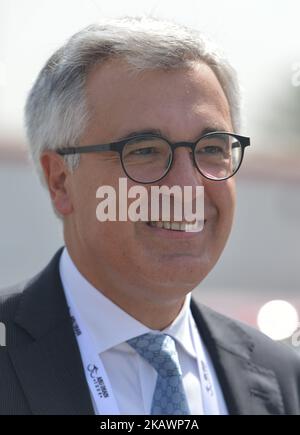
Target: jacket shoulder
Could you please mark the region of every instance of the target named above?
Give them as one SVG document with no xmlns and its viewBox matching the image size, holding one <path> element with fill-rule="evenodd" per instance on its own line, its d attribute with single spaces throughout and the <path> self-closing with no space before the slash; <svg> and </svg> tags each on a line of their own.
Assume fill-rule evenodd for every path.
<svg viewBox="0 0 300 435">
<path fill-rule="evenodd" d="M 199 309 L 205 313 L 205 318 L 209 319 L 209 323 L 213 323 L 217 324 L 217 328 L 219 333 L 215 334 L 220 345 L 230 346 L 230 343 L 224 343 L 223 338 L 225 334 L 225 330 L 229 328 L 232 333 L 230 337 L 233 340 L 235 335 L 242 337 L 242 333 L 252 344 L 252 352 L 253 358 L 259 360 L 264 366 L 264 363 L 273 363 L 279 365 L 283 362 L 287 362 L 294 363 L 300 375 L 300 355 L 297 351 L 297 349 L 290 346 L 283 342 L 275 341 L 254 327 L 243 322 L 229 317 L 215 311 L 208 307 L 202 305 L 198 305 Z"/>
<path fill-rule="evenodd" d="M 14 369 L 10 356 L 10 349 L 22 344 L 27 343 L 31 339 L 26 332 L 22 330 L 15 324 L 14 319 L 20 304 L 21 299 L 25 285 L 19 284 L 1 291 L 0 296 L 0 324 L 1 328 L 0 359 L 0 415 L 21 414 L 29 414 L 31 413 Z"/>
<path fill-rule="evenodd" d="M 4 288 L 0 289 L 0 322 L 9 321 L 13 319 L 17 310 L 24 291 L 26 288 L 34 278 L 26 280 L 14 285 Z"/>
<path fill-rule="evenodd" d="M 0 296 L 0 321 L 2 322 L 9 321 L 14 318 L 14 316 L 19 305 L 21 296 L 24 290 L 18 286 L 14 286 L 1 291 Z"/>
<path fill-rule="evenodd" d="M 284 342 L 278 341 L 274 341 L 263 333 L 253 327 L 238 321 L 234 321 L 239 328 L 243 329 L 248 336 L 250 336 L 254 344 L 253 353 L 253 358 L 259 361 L 263 365 L 271 365 L 279 371 L 283 371 L 285 369 L 294 369 L 293 372 L 298 374 L 300 379 L 300 354 L 297 348 L 291 346 Z"/>
<path fill-rule="evenodd" d="M 257 381 L 258 378 L 272 381 L 273 386 L 277 385 L 282 397 L 286 414 L 299 414 L 300 406 L 300 356 L 298 350 L 284 343 L 274 341 L 258 330 L 240 321 L 230 318 L 196 302 L 192 297 L 191 306 L 192 312 L 200 333 L 211 355 L 219 368 L 219 372 L 227 382 L 229 388 L 234 379 L 248 374 L 248 378 Z"/>
</svg>

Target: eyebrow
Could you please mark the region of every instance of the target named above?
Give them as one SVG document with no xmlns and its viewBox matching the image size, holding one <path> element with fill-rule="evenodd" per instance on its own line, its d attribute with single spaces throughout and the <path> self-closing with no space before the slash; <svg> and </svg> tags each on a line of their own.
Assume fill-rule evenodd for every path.
<svg viewBox="0 0 300 435">
<path fill-rule="evenodd" d="M 124 140 L 129 139 L 135 136 L 150 134 L 158 135 L 164 137 L 168 139 L 167 135 L 164 135 L 162 131 L 159 129 L 155 128 L 152 128 L 148 129 L 142 129 L 134 131 L 131 131 L 120 137 L 116 140 Z M 208 133 L 216 132 L 221 131 L 225 131 L 227 130 L 223 127 L 214 125 L 216 126 L 207 127 L 203 129 L 197 137 L 198 138 Z"/>
</svg>

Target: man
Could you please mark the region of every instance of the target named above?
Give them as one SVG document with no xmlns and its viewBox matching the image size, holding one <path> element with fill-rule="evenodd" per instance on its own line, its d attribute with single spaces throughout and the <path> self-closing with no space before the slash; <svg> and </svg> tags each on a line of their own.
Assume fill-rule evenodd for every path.
<svg viewBox="0 0 300 435">
<path fill-rule="evenodd" d="M 0 321 L 6 325 L 7 346 L 0 348 L 0 414 L 299 414 L 300 363 L 298 357 L 286 347 L 276 344 L 255 330 L 218 314 L 191 299 L 191 292 L 213 268 L 224 248 L 231 229 L 235 205 L 235 174 L 241 163 L 249 139 L 236 134 L 239 127 L 239 94 L 234 69 L 196 32 L 175 24 L 150 18 L 125 18 L 89 27 L 75 35 L 49 59 L 33 87 L 26 104 L 26 125 L 33 157 L 48 188 L 54 209 L 63 222 L 65 246 L 57 252 L 47 267 L 29 282 L 16 288 L 3 298 L 0 307 Z M 99 186 L 109 186 L 118 192 L 118 181 L 124 176 L 130 186 L 144 186 L 149 193 L 152 186 L 204 187 L 204 222 L 192 232 L 184 218 L 178 226 L 173 218 L 143 221 L 122 220 L 99 222 L 96 212 L 99 201 L 96 193 Z"/>
</svg>

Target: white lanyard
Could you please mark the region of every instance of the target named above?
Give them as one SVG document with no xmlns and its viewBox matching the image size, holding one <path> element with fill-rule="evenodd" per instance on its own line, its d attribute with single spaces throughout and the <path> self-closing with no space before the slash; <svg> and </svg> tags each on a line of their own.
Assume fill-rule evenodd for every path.
<svg viewBox="0 0 300 435">
<path fill-rule="evenodd" d="M 120 413 L 110 382 L 105 369 L 102 363 L 100 356 L 95 349 L 96 347 L 83 324 L 78 311 L 74 305 L 67 291 L 66 296 L 73 325 L 74 332 L 76 336 L 82 359 L 85 374 L 94 402 L 98 415 L 119 415 Z M 197 329 L 192 335 L 194 344 L 197 354 L 197 359 L 201 383 L 203 410 L 205 415 L 216 415 L 220 414 L 215 390 L 211 374 L 199 335 Z M 189 326 L 197 328 L 194 324 Z"/>
<path fill-rule="evenodd" d="M 199 332 L 192 315 L 190 315 L 190 327 L 195 330 L 191 332 L 195 350 L 196 348 L 198 367 L 200 376 L 202 396 L 203 411 L 204 415 L 220 415 L 220 411 L 213 377 L 210 368 L 203 343 L 202 343 Z"/>
<path fill-rule="evenodd" d="M 68 294 L 66 294 L 73 326 L 74 332 L 76 336 L 82 359 L 85 374 L 96 408 L 98 415 L 118 415 L 120 414 L 117 403 L 115 399 L 109 379 L 100 357 L 96 350 L 96 347 L 83 324 L 80 318 L 78 311 L 72 302 Z"/>
</svg>

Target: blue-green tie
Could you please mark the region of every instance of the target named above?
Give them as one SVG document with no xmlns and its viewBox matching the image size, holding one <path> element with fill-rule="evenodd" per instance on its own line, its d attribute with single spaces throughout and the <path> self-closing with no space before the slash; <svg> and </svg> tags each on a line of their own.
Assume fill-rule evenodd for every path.
<svg viewBox="0 0 300 435">
<path fill-rule="evenodd" d="M 147 333 L 127 341 L 157 372 L 158 376 L 152 401 L 151 411 L 151 415 L 189 415 L 190 413 L 182 381 L 182 374 L 175 345 L 175 341 L 169 336 L 165 334 Z"/>
</svg>

